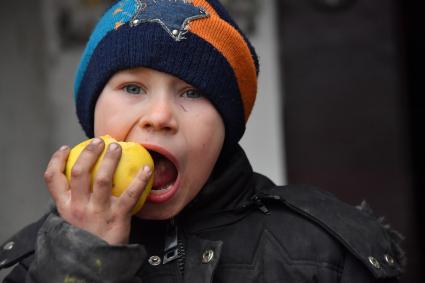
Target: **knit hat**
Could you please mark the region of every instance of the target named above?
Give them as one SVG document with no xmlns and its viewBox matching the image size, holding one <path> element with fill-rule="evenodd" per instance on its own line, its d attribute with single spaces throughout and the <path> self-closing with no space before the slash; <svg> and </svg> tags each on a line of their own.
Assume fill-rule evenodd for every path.
<svg viewBox="0 0 425 283">
<path fill-rule="evenodd" d="M 196 88 L 210 100 L 220 114 L 224 122 L 226 131 L 226 144 L 237 144 L 245 130 L 245 124 L 252 110 L 257 90 L 258 60 L 254 49 L 246 37 L 217 0 L 121 0 L 115 2 L 105 13 L 96 26 L 83 53 L 76 77 L 74 94 L 79 121 L 88 137 L 94 137 L 94 108 L 98 97 L 111 76 L 121 70 L 139 67 L 147 67 L 173 75 Z"/>
</svg>

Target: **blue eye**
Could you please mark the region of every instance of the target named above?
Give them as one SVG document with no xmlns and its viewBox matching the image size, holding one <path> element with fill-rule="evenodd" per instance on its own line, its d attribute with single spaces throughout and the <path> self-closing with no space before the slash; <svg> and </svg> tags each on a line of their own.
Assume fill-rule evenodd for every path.
<svg viewBox="0 0 425 283">
<path fill-rule="evenodd" d="M 134 84 L 130 84 L 125 86 L 124 85 L 123 90 L 126 92 L 133 95 L 137 95 L 142 93 L 143 92 L 144 92 L 142 88 L 139 86 Z"/>
<path fill-rule="evenodd" d="M 202 96 L 202 95 L 199 91 L 192 89 L 187 91 L 186 90 L 183 94 L 183 97 L 192 98 L 192 99 L 197 98 L 201 98 Z"/>
</svg>

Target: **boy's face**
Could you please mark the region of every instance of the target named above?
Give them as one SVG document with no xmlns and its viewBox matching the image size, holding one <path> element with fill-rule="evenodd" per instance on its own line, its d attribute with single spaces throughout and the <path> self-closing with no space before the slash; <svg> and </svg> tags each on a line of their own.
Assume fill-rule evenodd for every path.
<svg viewBox="0 0 425 283">
<path fill-rule="evenodd" d="M 198 193 L 207 181 L 221 150 L 224 141 L 225 131 L 223 122 L 219 114 L 211 103 L 191 86 L 179 79 L 171 75 L 147 68 L 137 68 L 116 73 L 105 86 L 97 102 L 95 109 L 95 135 L 99 136 L 107 134 L 120 141 L 131 141 L 141 144 L 151 152 L 155 162 L 154 186 L 148 200 L 136 216 L 147 219 L 166 219 L 172 217 L 181 211 Z"/>
</svg>

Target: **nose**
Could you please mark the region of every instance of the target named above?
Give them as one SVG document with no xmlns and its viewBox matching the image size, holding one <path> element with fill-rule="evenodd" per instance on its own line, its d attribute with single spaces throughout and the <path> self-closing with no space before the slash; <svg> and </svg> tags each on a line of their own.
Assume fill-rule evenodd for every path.
<svg viewBox="0 0 425 283">
<path fill-rule="evenodd" d="M 139 120 L 139 127 L 145 130 L 171 133 L 175 133 L 178 128 L 177 118 L 174 109 L 173 101 L 171 99 L 164 96 L 156 96 L 158 97 L 153 97 L 146 103 L 145 108 Z"/>
</svg>

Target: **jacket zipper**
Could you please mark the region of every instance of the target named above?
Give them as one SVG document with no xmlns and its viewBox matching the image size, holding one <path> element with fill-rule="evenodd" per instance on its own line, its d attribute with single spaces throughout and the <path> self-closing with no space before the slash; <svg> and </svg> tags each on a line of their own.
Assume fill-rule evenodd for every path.
<svg viewBox="0 0 425 283">
<path fill-rule="evenodd" d="M 167 227 L 165 238 L 164 249 L 163 264 L 166 264 L 175 260 L 178 260 L 177 264 L 182 276 L 184 275 L 184 265 L 186 254 L 183 238 L 179 236 L 178 226 L 176 224 L 174 219 L 171 219 Z"/>
<path fill-rule="evenodd" d="M 184 245 L 184 243 L 182 239 L 179 239 L 178 242 L 178 252 L 179 256 L 178 261 L 178 265 L 180 272 L 183 277 L 184 274 L 184 267 L 186 255 L 186 251 Z"/>
</svg>

